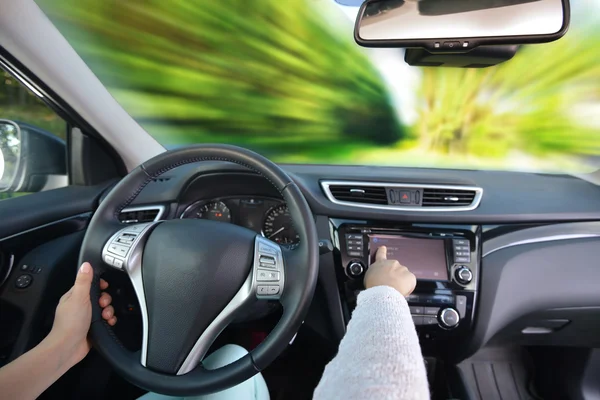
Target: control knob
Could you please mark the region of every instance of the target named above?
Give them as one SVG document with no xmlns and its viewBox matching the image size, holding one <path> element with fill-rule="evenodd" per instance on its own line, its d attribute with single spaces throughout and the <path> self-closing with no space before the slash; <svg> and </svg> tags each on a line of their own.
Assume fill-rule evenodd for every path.
<svg viewBox="0 0 600 400">
<path fill-rule="evenodd" d="M 455 277 L 457 281 L 458 282 L 463 285 L 467 285 L 472 281 L 473 277 L 473 275 L 471 271 L 468 267 L 464 266 L 460 266 L 455 272 Z"/>
<path fill-rule="evenodd" d="M 458 313 L 455 309 L 451 308 L 446 308 L 441 311 L 438 318 L 439 322 L 442 327 L 450 329 L 456 327 L 460 321 L 460 317 Z"/>
<path fill-rule="evenodd" d="M 365 270 L 364 266 L 361 262 L 357 261 L 354 261 L 349 264 L 347 268 L 347 275 L 353 278 L 356 278 L 363 274 Z"/>
</svg>

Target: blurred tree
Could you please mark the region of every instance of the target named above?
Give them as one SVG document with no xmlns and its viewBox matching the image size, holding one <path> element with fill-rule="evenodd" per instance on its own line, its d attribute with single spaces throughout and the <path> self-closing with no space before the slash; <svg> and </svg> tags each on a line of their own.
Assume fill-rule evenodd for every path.
<svg viewBox="0 0 600 400">
<path fill-rule="evenodd" d="M 5 71 L 0 70 L 0 119 L 6 119 L 28 123 L 54 134 L 55 135 L 64 139 L 66 136 L 66 123 L 51 109 L 40 99 L 32 93 L 23 85 Z"/>
<path fill-rule="evenodd" d="M 384 83 L 366 56 L 353 42 L 351 37 L 328 25 L 317 10 L 318 4 L 310 0 L 262 0 L 254 2 L 243 0 L 215 0 L 174 2 L 157 1 L 39 0 L 40 5 L 87 63 L 125 109 L 163 143 L 174 144 L 214 141 L 236 143 L 263 150 L 296 152 L 322 146 L 331 146 L 333 152 L 340 142 L 351 141 L 390 144 L 403 138 L 403 130 L 389 101 Z"/>
<path fill-rule="evenodd" d="M 594 49 L 600 42 L 600 34 L 595 23 L 575 27 L 562 39 L 551 44 L 524 46 L 512 60 L 499 66 L 485 69 L 447 69 L 425 68 L 419 95 L 419 119 L 416 129 L 423 149 L 458 155 L 471 154 L 486 157 L 502 157 L 515 150 L 538 156 L 557 153 L 579 155 L 589 155 L 600 154 L 599 132 L 597 126 L 592 126 L 576 117 L 577 106 L 600 101 L 600 52 Z"/>
</svg>

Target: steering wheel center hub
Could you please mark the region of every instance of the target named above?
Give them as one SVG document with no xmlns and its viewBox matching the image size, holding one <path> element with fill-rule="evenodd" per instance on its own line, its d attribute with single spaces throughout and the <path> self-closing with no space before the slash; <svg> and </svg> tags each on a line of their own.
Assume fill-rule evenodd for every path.
<svg viewBox="0 0 600 400">
<path fill-rule="evenodd" d="M 146 366 L 160 372 L 173 374 L 177 372 L 201 334 L 233 298 L 247 278 L 251 270 L 254 248 L 255 232 L 235 225 L 203 220 L 172 220 L 158 224 L 150 234 L 144 249 L 142 275 L 148 314 L 148 345 Z"/>
</svg>

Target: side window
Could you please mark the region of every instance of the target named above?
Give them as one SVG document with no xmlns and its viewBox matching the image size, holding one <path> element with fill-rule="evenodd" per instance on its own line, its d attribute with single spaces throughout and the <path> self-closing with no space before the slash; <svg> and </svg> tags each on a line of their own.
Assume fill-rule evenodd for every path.
<svg viewBox="0 0 600 400">
<path fill-rule="evenodd" d="M 35 192 L 52 189 L 68 185 L 66 133 L 67 135 L 67 123 L 42 101 L 18 81 L 4 71 L 0 70 L 0 199 L 19 196 Z"/>
</svg>

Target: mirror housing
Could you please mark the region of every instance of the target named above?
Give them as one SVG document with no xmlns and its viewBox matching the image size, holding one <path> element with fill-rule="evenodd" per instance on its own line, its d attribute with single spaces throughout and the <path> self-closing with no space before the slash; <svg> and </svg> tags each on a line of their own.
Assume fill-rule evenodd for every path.
<svg viewBox="0 0 600 400">
<path fill-rule="evenodd" d="M 20 169 L 21 155 L 21 147 L 22 139 L 20 127 L 14 121 L 0 119 L 0 192 L 7 191 L 14 186 Z"/>
<path fill-rule="evenodd" d="M 7 120 L 0 120 L 0 151 L 2 155 L 0 162 L 3 173 L 0 177 L 0 192 L 34 192 L 66 186 L 68 182 L 66 151 L 66 145 L 65 141 L 50 133 L 29 124 Z"/>
<path fill-rule="evenodd" d="M 515 45 L 556 41 L 567 32 L 570 20 L 570 7 L 569 0 L 367 0 L 360 8 L 356 22 L 354 34 L 356 42 L 363 47 L 422 48 L 432 53 L 466 53 L 479 46 L 498 45 Z"/>
</svg>

